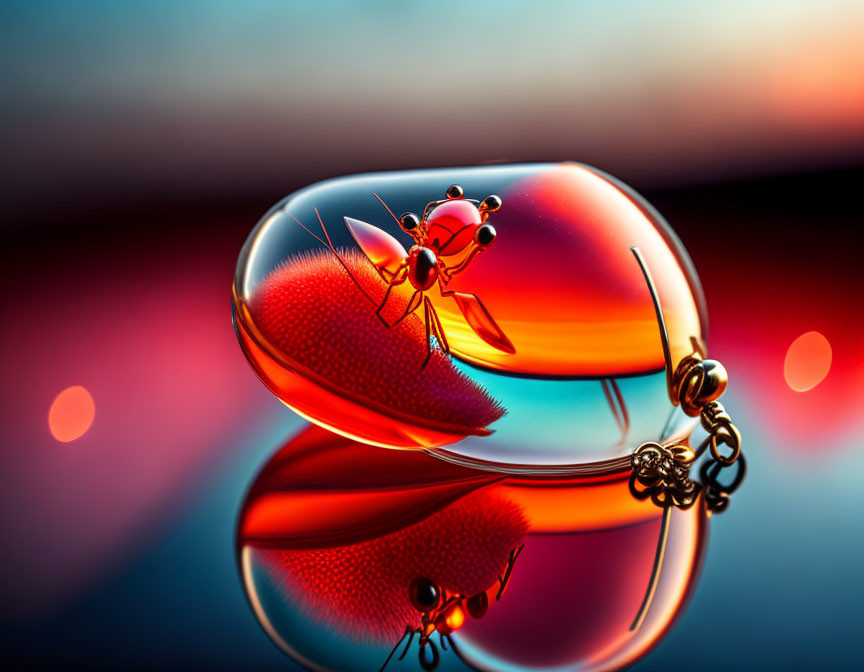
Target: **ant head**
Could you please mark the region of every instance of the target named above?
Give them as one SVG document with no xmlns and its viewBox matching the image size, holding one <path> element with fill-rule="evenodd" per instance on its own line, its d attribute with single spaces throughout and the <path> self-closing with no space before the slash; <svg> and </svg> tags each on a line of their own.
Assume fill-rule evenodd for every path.
<svg viewBox="0 0 864 672">
<path fill-rule="evenodd" d="M 411 602 L 415 609 L 420 613 L 427 614 L 441 606 L 442 592 L 440 588 L 430 580 L 422 577 L 413 580 L 410 585 L 409 594 Z"/>
</svg>

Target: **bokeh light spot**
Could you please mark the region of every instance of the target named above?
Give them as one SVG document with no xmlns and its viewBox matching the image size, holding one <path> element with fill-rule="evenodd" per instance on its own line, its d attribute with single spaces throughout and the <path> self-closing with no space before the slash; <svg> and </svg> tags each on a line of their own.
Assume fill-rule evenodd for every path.
<svg viewBox="0 0 864 672">
<path fill-rule="evenodd" d="M 60 442 L 71 442 L 83 436 L 92 425 L 95 414 L 95 403 L 89 391 L 81 386 L 72 386 L 61 391 L 52 403 L 49 410 L 48 419 L 49 428 L 53 437 Z"/>
<path fill-rule="evenodd" d="M 832 358 L 832 351 L 829 341 L 820 333 L 816 331 L 811 331 L 800 336 L 792 342 L 788 349 L 784 364 L 784 374 L 786 382 L 793 391 L 803 392 L 811 389 L 818 385 L 827 375 L 830 369 Z"/>
</svg>

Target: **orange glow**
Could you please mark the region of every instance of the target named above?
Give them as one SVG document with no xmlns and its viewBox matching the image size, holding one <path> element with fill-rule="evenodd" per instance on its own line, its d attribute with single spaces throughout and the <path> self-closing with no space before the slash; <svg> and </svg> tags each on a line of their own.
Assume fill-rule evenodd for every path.
<svg viewBox="0 0 864 672">
<path fill-rule="evenodd" d="M 457 605 L 447 614 L 445 622 L 448 628 L 452 631 L 454 631 L 462 627 L 466 620 L 464 611 L 461 607 Z"/>
<path fill-rule="evenodd" d="M 817 386 L 827 375 L 831 367 L 832 351 L 829 341 L 818 331 L 811 331 L 800 336 L 789 346 L 784 363 L 784 376 L 787 383 L 792 390 L 799 392 L 805 392 Z"/>
<path fill-rule="evenodd" d="M 653 217 L 626 193 L 593 169 L 575 164 L 559 164 L 501 190 L 504 206 L 488 218 L 499 234 L 490 250 L 477 257 L 466 271 L 454 277 L 449 289 L 477 295 L 516 349 L 513 355 L 486 344 L 472 331 L 453 300 L 442 297 L 436 288 L 429 292 L 453 351 L 469 361 L 496 369 L 531 374 L 598 376 L 649 371 L 663 367 L 664 361 L 650 294 L 629 247 L 640 246 L 652 271 L 664 310 L 674 360 L 692 353 L 691 337 L 702 338 L 699 310 L 684 266 Z"/>
<path fill-rule="evenodd" d="M 248 542 L 267 544 L 277 541 L 286 548 L 313 543 L 357 543 L 375 533 L 412 525 L 471 493 L 499 479 L 498 475 L 464 468 L 412 451 L 386 451 L 350 440 L 319 427 L 312 426 L 286 444 L 258 477 L 256 490 L 246 503 L 238 532 Z M 298 479 L 310 487 L 282 487 L 288 477 Z"/>
<path fill-rule="evenodd" d="M 95 414 L 95 406 L 93 398 L 85 388 L 80 386 L 73 386 L 63 390 L 54 400 L 49 410 L 48 419 L 49 428 L 53 437 L 60 442 L 71 442 L 83 436 L 89 429 L 93 422 Z"/>
<path fill-rule="evenodd" d="M 581 532 L 613 528 L 658 519 L 662 512 L 649 500 L 638 500 L 630 495 L 627 480 L 629 473 L 625 472 L 608 481 L 587 484 L 579 480 L 564 480 L 556 482 L 550 480 L 510 479 L 500 486 L 507 496 L 526 510 L 531 511 L 532 528 L 535 532 L 552 533 L 563 533 L 577 530 Z"/>
</svg>

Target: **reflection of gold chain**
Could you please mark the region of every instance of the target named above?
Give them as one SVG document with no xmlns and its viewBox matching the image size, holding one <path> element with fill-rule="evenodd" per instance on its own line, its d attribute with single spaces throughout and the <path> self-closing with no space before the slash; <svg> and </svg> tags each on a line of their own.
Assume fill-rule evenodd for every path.
<svg viewBox="0 0 864 672">
<path fill-rule="evenodd" d="M 682 444 L 666 446 L 653 442 L 642 443 L 632 456 L 632 472 L 630 482 L 630 490 L 634 497 L 641 500 L 650 497 L 655 504 L 662 507 L 673 505 L 682 509 L 688 509 L 695 502 L 700 490 L 699 485 L 689 478 L 690 468 L 695 456 L 690 447 Z"/>
</svg>

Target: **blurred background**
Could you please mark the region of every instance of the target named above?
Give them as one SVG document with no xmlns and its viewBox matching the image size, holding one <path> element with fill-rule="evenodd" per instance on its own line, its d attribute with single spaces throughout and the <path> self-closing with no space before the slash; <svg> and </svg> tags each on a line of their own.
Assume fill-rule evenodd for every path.
<svg viewBox="0 0 864 672">
<path fill-rule="evenodd" d="M 852 646 L 864 627 L 862 450 L 864 366 L 860 233 L 864 219 L 864 3 L 851 1 L 453 2 L 66 2 L 5 0 L 0 6 L 0 213 L 5 291 L 0 398 L 0 659 L 18 669 L 293 669 L 256 623 L 243 595 L 232 550 L 236 513 L 248 483 L 266 459 L 301 423 L 257 382 L 236 344 L 230 321 L 230 287 L 238 249 L 260 216 L 281 197 L 316 180 L 355 172 L 505 161 L 578 160 L 602 168 L 641 191 L 669 220 L 691 253 L 705 287 L 711 318 L 710 352 L 730 369 L 729 407 L 746 438 L 750 475 L 727 513 L 715 519 L 701 584 L 675 630 L 636 669 L 849 669 L 859 656 Z"/>
</svg>

